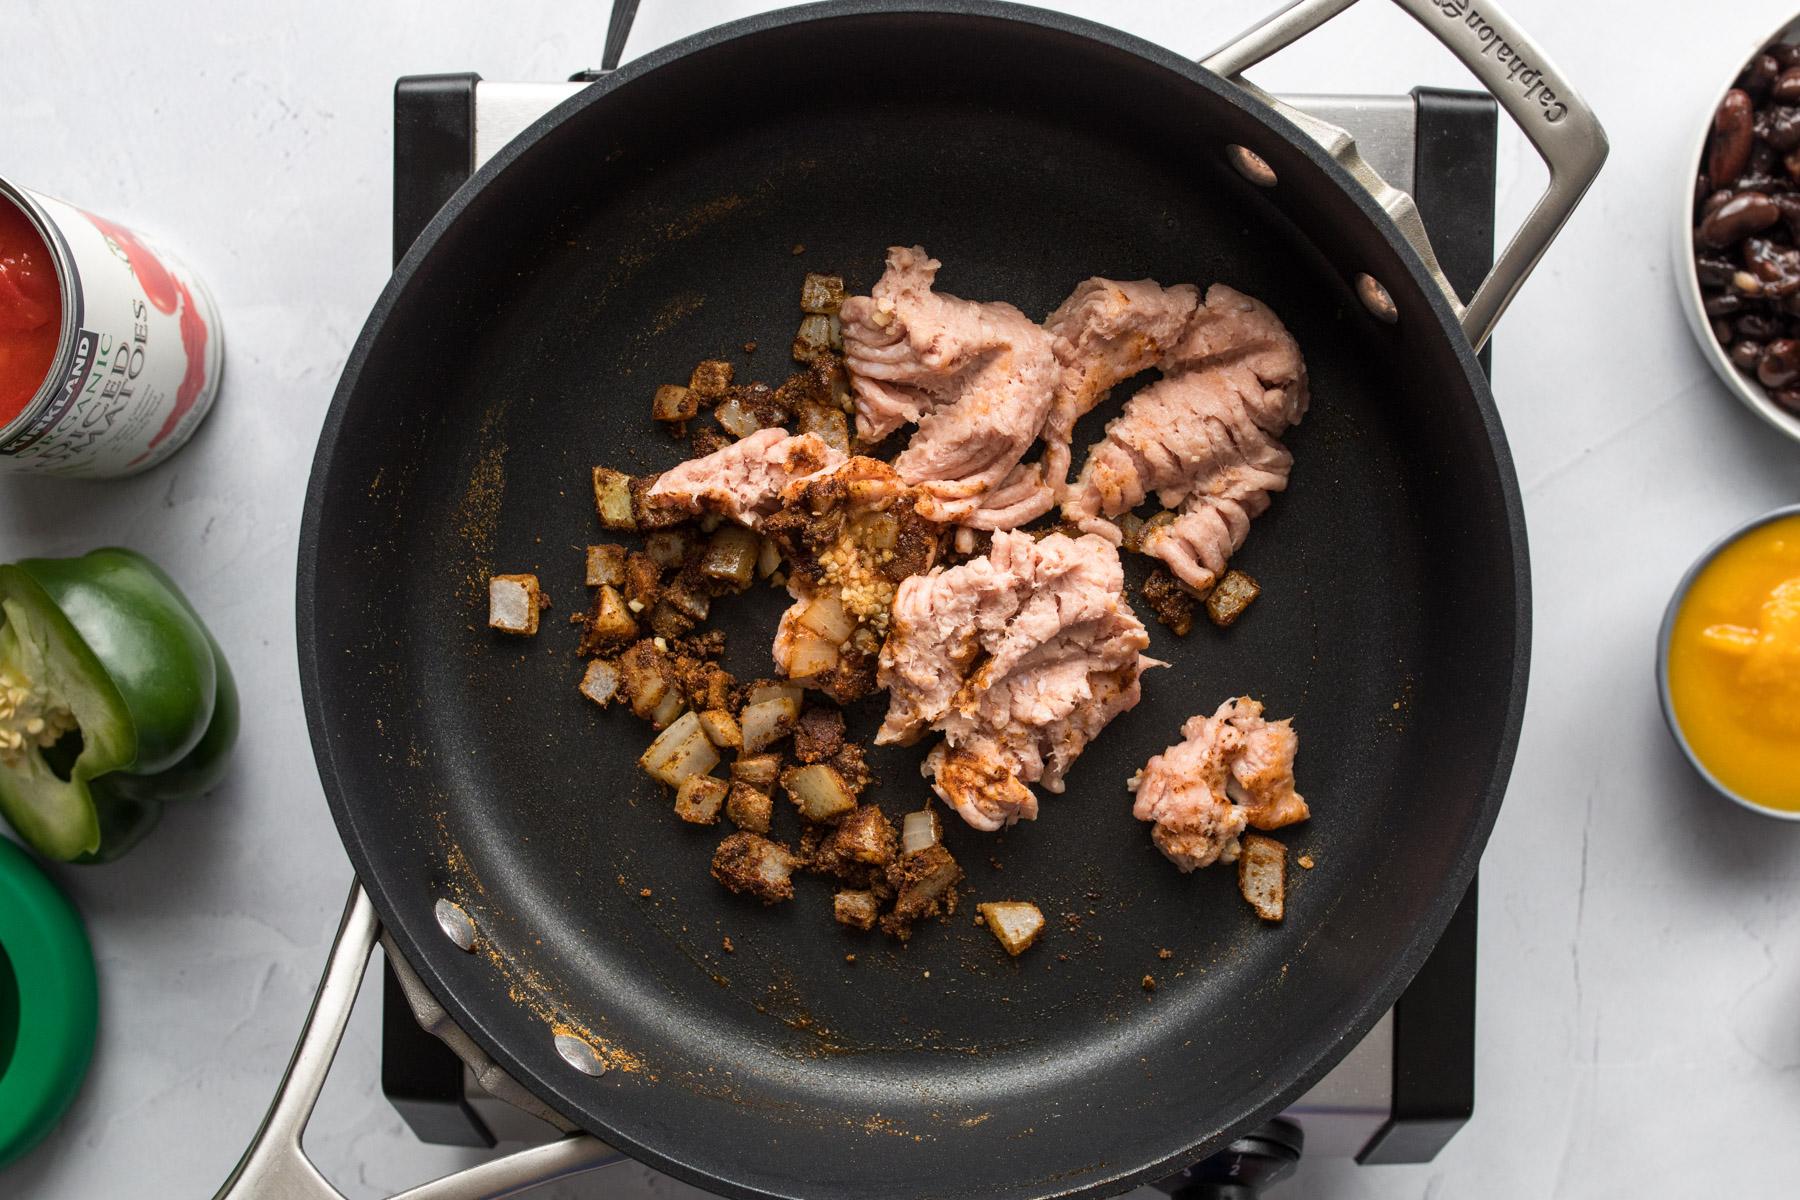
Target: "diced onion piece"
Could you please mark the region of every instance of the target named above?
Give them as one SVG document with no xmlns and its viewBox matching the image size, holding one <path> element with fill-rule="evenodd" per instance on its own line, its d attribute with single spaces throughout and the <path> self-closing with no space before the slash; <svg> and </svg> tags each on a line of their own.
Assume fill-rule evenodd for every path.
<svg viewBox="0 0 1800 1200">
<path fill-rule="evenodd" d="M 844 299 L 844 282 L 841 276 L 807 273 L 803 280 L 800 302 L 801 311 L 808 314 L 837 314 Z"/>
<path fill-rule="evenodd" d="M 672 689 L 664 667 L 664 657 L 647 643 L 640 642 L 625 653 L 620 660 L 623 683 L 633 711 L 640 718 L 649 719 Z"/>
<path fill-rule="evenodd" d="M 602 525 L 607 529 L 632 532 L 638 527 L 633 512 L 630 476 L 604 467 L 594 467 L 592 473 L 597 514 Z"/>
<path fill-rule="evenodd" d="M 831 353 L 832 331 L 831 326 L 832 318 L 825 315 L 813 314 L 802 318 L 791 348 L 792 357 L 798 362 L 811 363 L 825 357 Z"/>
<path fill-rule="evenodd" d="M 649 718 L 654 728 L 660 729 L 669 727 L 684 710 L 684 705 L 678 689 L 671 688 L 666 691 Z"/>
<path fill-rule="evenodd" d="M 792 684 L 765 680 L 753 684 L 748 693 L 746 702 L 752 704 L 778 697 L 792 700 L 798 708 L 805 695 L 803 688 Z"/>
<path fill-rule="evenodd" d="M 613 585 L 601 585 L 597 592 L 595 606 L 590 619 L 589 630 L 595 642 L 625 642 L 635 638 L 638 633 L 638 627 L 624 599 Z"/>
<path fill-rule="evenodd" d="M 682 715 L 660 733 L 640 758 L 640 764 L 654 779 L 676 788 L 690 776 L 710 772 L 719 760 L 718 752 L 702 731 L 696 714 L 689 712 Z"/>
<path fill-rule="evenodd" d="M 757 418 L 737 397 L 733 396 L 720 404 L 715 413 L 718 423 L 728 432 L 737 438 L 746 438 L 762 427 Z"/>
<path fill-rule="evenodd" d="M 878 914 L 878 903 L 871 892 L 864 890 L 846 890 L 835 892 L 833 899 L 834 918 L 840 923 L 861 930 L 868 930 L 875 924 Z"/>
<path fill-rule="evenodd" d="M 775 697 L 746 705 L 739 717 L 744 751 L 754 754 L 791 733 L 797 720 L 800 706 L 798 701 L 785 697 Z"/>
<path fill-rule="evenodd" d="M 619 699 L 622 681 L 618 665 L 608 660 L 596 659 L 588 663 L 579 687 L 582 694 L 603 708 L 609 706 L 614 700 Z"/>
<path fill-rule="evenodd" d="M 756 573 L 759 578 L 768 578 L 781 566 L 781 555 L 779 547 L 772 539 L 764 538 L 760 544 L 756 566 Z"/>
<path fill-rule="evenodd" d="M 808 403 L 800 407 L 795 429 L 801 434 L 811 433 L 816 435 L 828 445 L 841 453 L 848 454 L 850 447 L 848 420 L 844 412 L 836 408 L 814 403 Z"/>
<path fill-rule="evenodd" d="M 866 513 L 855 524 L 855 537 L 858 543 L 872 550 L 887 550 L 896 548 L 899 541 L 899 522 L 891 512 L 877 510 Z"/>
<path fill-rule="evenodd" d="M 618 587 L 625 583 L 626 547 L 617 544 L 589 545 L 586 550 L 586 585 L 592 587 L 607 585 Z"/>
<path fill-rule="evenodd" d="M 696 365 L 692 372 L 688 386 L 690 391 L 702 400 L 710 403 L 721 398 L 732 382 L 734 375 L 734 368 L 730 362 L 722 360 L 705 360 Z"/>
<path fill-rule="evenodd" d="M 741 730 L 736 719 L 730 712 L 723 709 L 713 709 L 700 712 L 699 717 L 702 729 L 713 744 L 721 748 L 734 749 L 742 746 Z"/>
<path fill-rule="evenodd" d="M 728 790 L 727 783 L 708 774 L 696 773 L 685 778 L 678 787 L 674 806 L 676 813 L 683 821 L 694 824 L 709 825 L 717 822 Z"/>
<path fill-rule="evenodd" d="M 834 591 L 828 590 L 814 597 L 798 615 L 796 619 L 797 623 L 834 645 L 841 645 L 849 638 L 855 627 L 855 623 L 845 609 L 840 596 Z"/>
<path fill-rule="evenodd" d="M 798 680 L 810 680 L 829 673 L 837 668 L 840 658 L 838 647 L 824 639 L 812 636 L 802 636 L 794 639 L 790 646 L 785 665 L 790 678 Z"/>
<path fill-rule="evenodd" d="M 1147 549 L 1154 534 L 1165 527 L 1173 524 L 1176 519 L 1176 513 L 1170 510 L 1161 510 L 1154 514 L 1142 524 L 1139 540 L 1140 549 Z"/>
<path fill-rule="evenodd" d="M 902 837 L 902 852 L 908 855 L 920 852 L 941 841 L 942 826 L 937 812 L 932 808 L 906 813 L 903 820 Z"/>
<path fill-rule="evenodd" d="M 1034 943 L 1044 927 L 1044 918 L 1037 906 L 1028 902 L 1003 901 L 978 904 L 978 909 L 986 925 L 1009 955 L 1017 956 Z"/>
<path fill-rule="evenodd" d="M 689 420 L 697 415 L 700 397 L 696 395 L 686 386 L 666 384 L 658 387 L 653 399 L 652 418 L 661 422 L 677 422 Z"/>
<path fill-rule="evenodd" d="M 712 537 L 699 563 L 699 571 L 704 576 L 730 584 L 739 589 L 746 588 L 752 582 L 761 545 L 758 535 L 736 524 L 720 527 Z"/>
<path fill-rule="evenodd" d="M 690 533 L 681 529 L 665 529 L 650 533 L 645 540 L 645 553 L 659 568 L 670 569 L 680 566 L 690 549 Z"/>
<path fill-rule="evenodd" d="M 1141 540 L 1146 521 L 1132 512 L 1128 512 L 1117 519 L 1115 523 L 1120 531 L 1122 548 L 1132 552 L 1139 552 L 1141 548 Z"/>
<path fill-rule="evenodd" d="M 540 612 L 540 591 L 538 578 L 531 574 L 506 574 L 492 576 L 489 581 L 489 626 L 497 631 L 522 636 L 532 636 L 538 632 Z"/>
<path fill-rule="evenodd" d="M 1260 594 L 1260 586 L 1254 578 L 1239 570 L 1228 570 L 1208 595 L 1205 602 L 1209 617 L 1220 628 L 1230 627 Z"/>
<path fill-rule="evenodd" d="M 1238 883 L 1241 894 L 1263 920 L 1276 923 L 1283 919 L 1285 906 L 1286 850 L 1284 844 L 1274 839 L 1248 833 L 1242 838 L 1238 862 Z"/>
<path fill-rule="evenodd" d="M 781 775 L 782 785 L 805 819 L 818 823 L 833 822 L 856 807 L 855 797 L 837 771 L 828 764 L 818 763 L 790 769 Z"/>
<path fill-rule="evenodd" d="M 747 754 L 740 756 L 730 767 L 731 778 L 765 789 L 772 787 L 778 778 L 781 758 L 774 754 Z"/>
<path fill-rule="evenodd" d="M 691 588 L 685 581 L 678 579 L 663 590 L 663 602 L 691 621 L 697 623 L 705 620 L 710 612 L 710 597 Z"/>
<path fill-rule="evenodd" d="M 743 780 L 735 780 L 730 786 L 727 797 L 725 813 L 739 829 L 767 835 L 771 826 L 773 802 L 769 793 Z"/>
</svg>

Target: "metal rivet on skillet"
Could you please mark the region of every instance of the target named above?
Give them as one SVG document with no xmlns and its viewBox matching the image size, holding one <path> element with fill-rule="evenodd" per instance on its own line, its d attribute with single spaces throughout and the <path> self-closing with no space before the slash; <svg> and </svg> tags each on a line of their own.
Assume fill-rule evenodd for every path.
<svg viewBox="0 0 1800 1200">
<path fill-rule="evenodd" d="M 473 951 L 476 935 L 476 928 L 471 918 L 460 906 L 446 899 L 439 899 L 434 906 L 434 915 L 441 929 L 453 944 L 465 951 Z"/>
<path fill-rule="evenodd" d="M 577 1070 L 591 1076 L 600 1076 L 607 1068 L 596 1049 L 586 1041 L 567 1034 L 557 1034 L 554 1039 L 555 1048 L 564 1061 Z"/>
<path fill-rule="evenodd" d="M 1397 307 L 1385 287 L 1367 273 L 1358 273 L 1355 282 L 1357 295 L 1367 310 L 1380 321 L 1390 324 L 1396 323 L 1398 318 Z"/>
<path fill-rule="evenodd" d="M 1275 186 L 1278 181 L 1277 175 L 1265 160 L 1254 152 L 1240 145 L 1233 144 L 1228 146 L 1227 152 L 1230 161 L 1239 174 L 1248 181 L 1259 187 L 1268 188 Z"/>
</svg>

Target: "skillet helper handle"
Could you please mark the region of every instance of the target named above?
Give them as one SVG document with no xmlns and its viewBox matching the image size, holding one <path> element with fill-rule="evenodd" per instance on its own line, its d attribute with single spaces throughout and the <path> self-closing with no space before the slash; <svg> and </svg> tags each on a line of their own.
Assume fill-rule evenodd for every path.
<svg viewBox="0 0 1800 1200">
<path fill-rule="evenodd" d="M 347 1026 L 352 1007 L 381 929 L 374 907 L 359 883 L 353 885 L 322 979 L 287 1071 L 258 1133 L 215 1200 L 345 1200 L 306 1157 L 300 1142 Z M 576 1135 L 508 1155 L 407 1190 L 393 1200 L 489 1200 L 516 1195 L 536 1186 L 615 1161 L 618 1155 L 603 1143 L 586 1135 Z"/>
<path fill-rule="evenodd" d="M 1323 145 L 1380 203 L 1416 250 L 1455 311 L 1472 346 L 1479 351 L 1493 327 L 1592 184 L 1607 156 L 1608 141 L 1592 110 L 1528 36 L 1490 0 L 1392 0 L 1457 56 L 1521 129 L 1549 168 L 1549 185 L 1465 307 L 1440 268 L 1410 197 L 1387 184 L 1361 157 L 1347 132 L 1275 102 L 1280 111 Z M 1239 76 L 1243 71 L 1293 43 L 1353 5 L 1358 0 L 1298 0 L 1203 60 L 1204 66 L 1249 88 Z"/>
</svg>

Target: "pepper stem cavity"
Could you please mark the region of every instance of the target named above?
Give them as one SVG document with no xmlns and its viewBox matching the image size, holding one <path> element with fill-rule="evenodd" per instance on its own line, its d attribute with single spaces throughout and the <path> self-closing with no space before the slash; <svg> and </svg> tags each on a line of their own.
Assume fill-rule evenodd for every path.
<svg viewBox="0 0 1800 1200">
<path fill-rule="evenodd" d="M 12 769 L 21 766 L 29 750 L 49 748 L 79 727 L 72 710 L 50 695 L 42 686 L 35 684 L 15 667 L 0 667 L 0 764 Z"/>
</svg>

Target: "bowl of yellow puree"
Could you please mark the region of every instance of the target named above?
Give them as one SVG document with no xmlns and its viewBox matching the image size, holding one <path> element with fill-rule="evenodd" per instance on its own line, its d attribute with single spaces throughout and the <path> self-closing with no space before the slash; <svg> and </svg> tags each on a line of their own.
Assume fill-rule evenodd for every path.
<svg viewBox="0 0 1800 1200">
<path fill-rule="evenodd" d="M 1800 820 L 1800 504 L 1760 516 L 1717 543 L 1688 571 L 1671 600 L 1660 631 L 1658 682 L 1663 710 L 1673 736 L 1695 768 L 1717 790 L 1746 807 L 1781 819 Z"/>
</svg>

